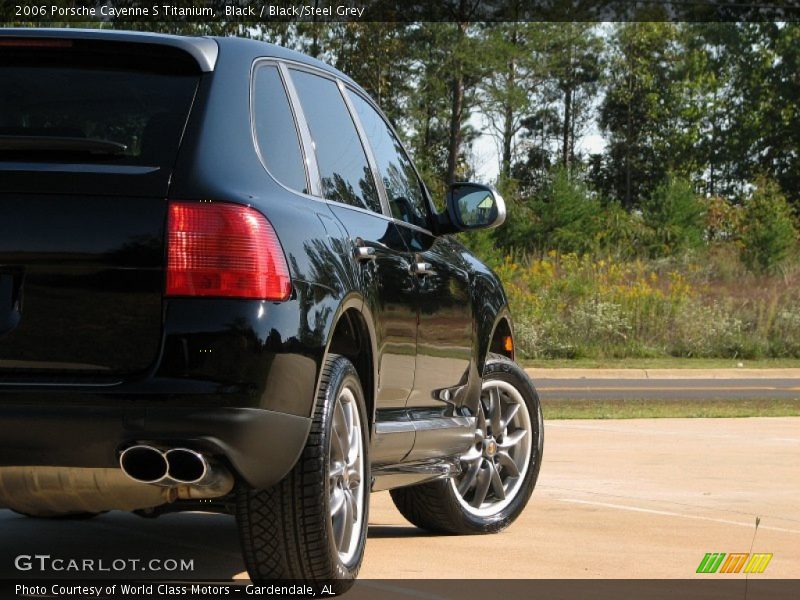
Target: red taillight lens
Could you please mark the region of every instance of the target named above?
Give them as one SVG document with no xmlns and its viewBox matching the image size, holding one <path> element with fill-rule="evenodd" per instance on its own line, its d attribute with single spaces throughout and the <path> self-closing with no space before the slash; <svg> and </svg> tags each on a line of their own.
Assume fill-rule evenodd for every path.
<svg viewBox="0 0 800 600">
<path fill-rule="evenodd" d="M 233 204 L 211 203 L 173 202 L 169 205 L 168 228 L 168 250 L 166 292 L 168 296 L 208 296 L 274 300 L 287 300 L 291 291 L 291 281 L 282 248 L 270 223 L 261 213 L 249 207 Z"/>
</svg>

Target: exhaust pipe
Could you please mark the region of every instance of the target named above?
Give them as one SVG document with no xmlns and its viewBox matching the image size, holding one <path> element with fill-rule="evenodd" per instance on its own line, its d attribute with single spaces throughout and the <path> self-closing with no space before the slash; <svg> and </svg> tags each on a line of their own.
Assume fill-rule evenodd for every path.
<svg viewBox="0 0 800 600">
<path fill-rule="evenodd" d="M 201 485 L 202 480 L 207 476 L 209 469 L 209 465 L 207 459 L 200 453 L 189 449 L 181 448 L 175 448 L 167 451 L 164 456 L 168 466 L 167 470 L 167 474 L 170 479 L 180 484 L 194 484 Z"/>
<path fill-rule="evenodd" d="M 121 453 L 119 461 L 122 471 L 130 478 L 140 483 L 153 484 L 158 484 L 167 477 L 168 469 L 168 463 L 163 453 L 157 449 L 146 445 L 137 445 L 128 448 Z"/>
<path fill-rule="evenodd" d="M 198 499 L 224 496 L 234 488 L 234 477 L 225 467 L 211 461 L 203 454 L 197 451 L 185 448 L 175 448 L 163 451 L 149 445 L 137 445 L 124 450 L 120 456 L 120 466 L 124 474 L 137 482 L 162 486 L 174 490 L 176 498 L 185 499 Z"/>
<path fill-rule="evenodd" d="M 183 499 L 217 497 L 225 495 L 233 489 L 234 479 L 229 470 L 217 463 L 211 461 L 202 453 L 184 448 L 177 448 L 166 451 L 165 456 L 168 466 L 168 479 L 178 484 L 178 496 Z"/>
</svg>

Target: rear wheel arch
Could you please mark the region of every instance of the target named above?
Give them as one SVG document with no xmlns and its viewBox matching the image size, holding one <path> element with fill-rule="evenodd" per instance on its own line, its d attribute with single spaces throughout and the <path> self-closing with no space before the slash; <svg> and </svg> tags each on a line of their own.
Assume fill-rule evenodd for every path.
<svg viewBox="0 0 800 600">
<path fill-rule="evenodd" d="M 361 298 L 353 297 L 343 302 L 331 330 L 323 361 L 333 354 L 344 356 L 353 364 L 359 377 L 363 390 L 370 433 L 374 422 L 375 412 L 375 402 L 378 377 L 375 357 L 377 353 L 376 337 L 370 325 L 371 321 L 362 311 L 364 307 Z"/>
</svg>

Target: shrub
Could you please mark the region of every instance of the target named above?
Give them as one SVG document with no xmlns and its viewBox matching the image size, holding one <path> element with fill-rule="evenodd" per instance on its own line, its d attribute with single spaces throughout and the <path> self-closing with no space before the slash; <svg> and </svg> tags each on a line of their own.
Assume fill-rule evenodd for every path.
<svg viewBox="0 0 800 600">
<path fill-rule="evenodd" d="M 791 255 L 795 247 L 797 235 L 791 208 L 776 183 L 763 178 L 758 181 L 755 191 L 745 202 L 742 223 L 741 243 L 742 241 L 741 258 L 745 265 L 754 273 L 773 273 L 779 270 Z"/>
<path fill-rule="evenodd" d="M 684 179 L 669 175 L 666 181 L 657 187 L 649 198 L 643 203 L 642 211 L 645 224 L 650 228 L 648 248 L 650 255 L 655 257 L 677 255 L 699 247 L 703 244 L 705 207 L 694 192 L 690 183 Z"/>
<path fill-rule="evenodd" d="M 557 169 L 549 182 L 535 199 L 530 203 L 533 216 L 531 231 L 532 238 L 530 247 L 542 254 L 550 250 L 555 250 L 561 253 L 572 253 L 583 254 L 596 249 L 598 235 L 601 229 L 602 208 L 599 200 L 578 177 L 571 176 L 565 169 Z"/>
<path fill-rule="evenodd" d="M 710 275 L 703 264 L 662 259 L 620 262 L 570 254 L 560 256 L 552 252 L 542 258 L 526 261 L 504 260 L 497 269 L 507 291 L 516 326 L 516 344 L 521 356 L 531 358 L 615 358 L 668 356 L 752 359 L 767 357 L 800 357 L 800 272 L 788 271 L 784 277 L 757 277 L 743 271 L 737 281 L 724 281 Z"/>
<path fill-rule="evenodd" d="M 641 255 L 644 243 L 648 236 L 648 231 L 640 213 L 627 212 L 618 201 L 612 201 L 605 205 L 602 216 L 602 223 L 598 238 L 598 245 L 604 253 L 619 259 L 632 259 Z"/>
<path fill-rule="evenodd" d="M 718 196 L 714 196 L 705 200 L 705 214 L 706 232 L 705 237 L 710 244 L 726 243 L 736 239 L 739 234 L 741 225 L 741 206 L 733 204 L 723 197 Z"/>
</svg>

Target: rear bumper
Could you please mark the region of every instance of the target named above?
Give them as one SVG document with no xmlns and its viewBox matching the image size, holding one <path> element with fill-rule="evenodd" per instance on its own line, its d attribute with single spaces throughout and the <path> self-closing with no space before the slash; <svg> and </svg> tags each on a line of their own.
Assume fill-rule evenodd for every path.
<svg viewBox="0 0 800 600">
<path fill-rule="evenodd" d="M 99 468 L 117 468 L 120 449 L 137 442 L 146 442 L 187 447 L 202 450 L 226 462 L 252 487 L 264 488 L 280 481 L 295 464 L 305 444 L 311 421 L 306 417 L 255 408 L 128 406 L 111 407 L 92 405 L 47 406 L 39 403 L 33 405 L 1 405 L 0 410 L 0 466 L 53 466 Z"/>
</svg>

